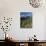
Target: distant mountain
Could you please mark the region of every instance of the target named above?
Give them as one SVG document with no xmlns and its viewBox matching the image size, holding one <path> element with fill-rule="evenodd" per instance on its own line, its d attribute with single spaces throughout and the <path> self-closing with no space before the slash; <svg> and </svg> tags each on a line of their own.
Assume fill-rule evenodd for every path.
<svg viewBox="0 0 46 46">
<path fill-rule="evenodd" d="M 23 17 L 25 16 L 21 17 L 21 20 L 29 19 L 31 16 L 29 16 Z"/>
</svg>

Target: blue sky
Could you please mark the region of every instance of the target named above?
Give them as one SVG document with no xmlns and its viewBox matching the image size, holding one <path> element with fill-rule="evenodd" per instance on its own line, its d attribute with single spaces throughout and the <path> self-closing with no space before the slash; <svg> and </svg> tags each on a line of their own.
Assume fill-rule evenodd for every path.
<svg viewBox="0 0 46 46">
<path fill-rule="evenodd" d="M 32 16 L 32 12 L 20 12 L 20 15 L 21 17 Z"/>
</svg>

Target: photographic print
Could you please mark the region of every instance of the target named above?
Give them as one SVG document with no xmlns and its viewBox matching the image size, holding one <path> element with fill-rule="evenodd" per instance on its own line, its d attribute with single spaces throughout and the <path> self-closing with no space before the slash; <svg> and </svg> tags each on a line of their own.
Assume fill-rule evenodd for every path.
<svg viewBox="0 0 46 46">
<path fill-rule="evenodd" d="M 32 12 L 20 12 L 20 27 L 23 28 L 32 28 Z"/>
</svg>

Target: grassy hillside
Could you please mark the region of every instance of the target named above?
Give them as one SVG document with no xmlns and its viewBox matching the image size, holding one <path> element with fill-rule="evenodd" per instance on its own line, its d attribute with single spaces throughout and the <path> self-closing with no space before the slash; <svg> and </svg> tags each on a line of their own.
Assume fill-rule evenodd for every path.
<svg viewBox="0 0 46 46">
<path fill-rule="evenodd" d="M 20 23 L 21 28 L 32 28 L 32 16 L 28 16 L 25 18 L 20 18 L 21 22 Z"/>
</svg>

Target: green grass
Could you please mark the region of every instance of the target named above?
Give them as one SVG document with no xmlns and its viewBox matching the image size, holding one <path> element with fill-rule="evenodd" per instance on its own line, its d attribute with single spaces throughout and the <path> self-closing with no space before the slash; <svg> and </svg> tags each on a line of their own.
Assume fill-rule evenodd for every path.
<svg viewBox="0 0 46 46">
<path fill-rule="evenodd" d="M 20 24 L 21 28 L 32 28 L 32 15 L 31 17 L 27 17 L 25 20 L 21 20 Z"/>
</svg>

